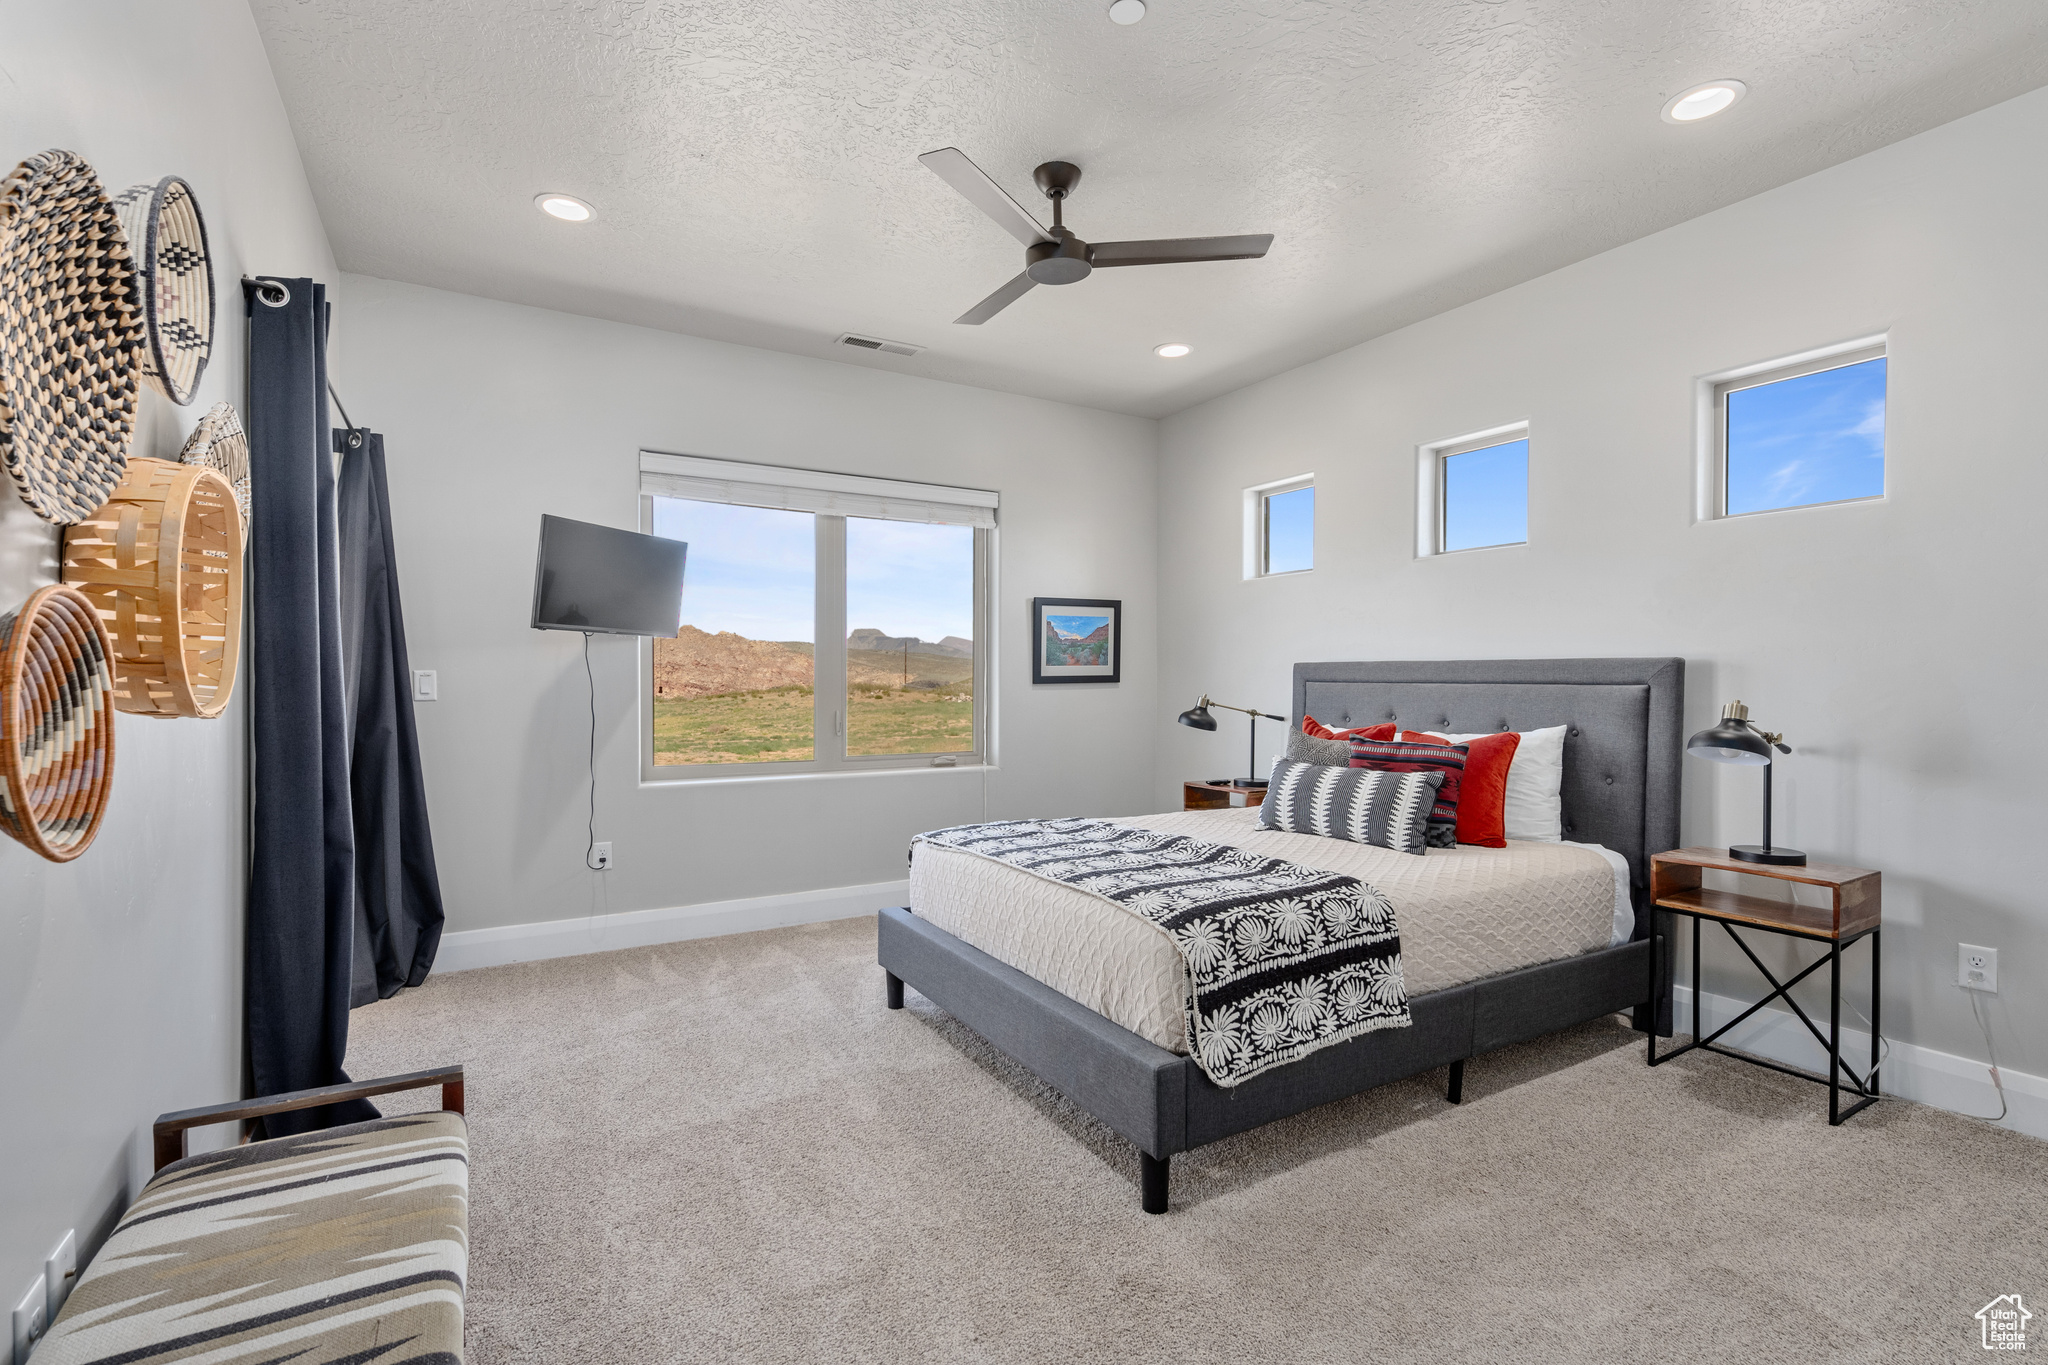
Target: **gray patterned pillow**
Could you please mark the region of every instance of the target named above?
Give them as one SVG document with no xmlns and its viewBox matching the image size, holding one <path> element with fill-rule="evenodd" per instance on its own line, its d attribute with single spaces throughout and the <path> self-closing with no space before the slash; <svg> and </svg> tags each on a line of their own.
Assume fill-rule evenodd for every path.
<svg viewBox="0 0 2048 1365">
<path fill-rule="evenodd" d="M 1323 739 L 1310 736 L 1298 729 L 1288 731 L 1286 760 L 1335 767 L 1348 767 L 1352 759 L 1348 740 Z"/>
<path fill-rule="evenodd" d="M 1427 822 L 1445 773 L 1440 770 L 1401 772 L 1362 768 L 1337 768 L 1318 764 L 1280 760 L 1274 766 L 1268 790 L 1258 812 L 1261 829 L 1334 837 L 1418 855 L 1425 853 Z"/>
</svg>

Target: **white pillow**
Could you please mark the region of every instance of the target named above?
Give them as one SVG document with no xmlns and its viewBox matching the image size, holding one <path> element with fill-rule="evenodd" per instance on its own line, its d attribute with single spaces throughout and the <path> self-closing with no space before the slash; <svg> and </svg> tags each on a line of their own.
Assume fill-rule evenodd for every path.
<svg viewBox="0 0 2048 1365">
<path fill-rule="evenodd" d="M 1564 744 L 1569 727 L 1563 725 L 1519 733 L 1520 737 L 1507 777 L 1503 816 L 1505 838 L 1512 840 L 1561 842 L 1561 790 Z M 1461 743 L 1485 737 L 1485 734 L 1455 734 L 1429 730 L 1452 743 Z"/>
</svg>

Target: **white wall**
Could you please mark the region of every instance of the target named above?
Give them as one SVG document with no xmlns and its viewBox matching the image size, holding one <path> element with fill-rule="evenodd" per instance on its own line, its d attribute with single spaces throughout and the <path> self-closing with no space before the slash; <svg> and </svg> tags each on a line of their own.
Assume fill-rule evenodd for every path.
<svg viewBox="0 0 2048 1365">
<path fill-rule="evenodd" d="M 1127 813 L 1144 809 L 1151 789 L 1155 727 L 1155 424 L 1151 421 L 349 275 L 333 376 L 354 420 L 384 432 L 412 663 L 439 671 L 441 701 L 415 704 L 450 933 L 894 881 L 903 878 L 908 839 L 917 831 L 982 818 L 984 785 L 991 815 Z M 529 629 L 533 557 L 541 513 L 637 528 L 637 454 L 642 448 L 1000 490 L 996 768 L 642 785 L 638 772 L 639 711 L 647 702 L 632 640 L 599 636 L 592 644 L 599 712 L 597 833 L 614 844 L 615 868 L 601 875 L 584 869 L 588 706 L 579 635 Z M 1127 624 L 1121 685 L 1031 687 L 1027 604 L 1033 595 L 1123 598 Z"/>
<path fill-rule="evenodd" d="M 2041 725 L 2043 509 L 2048 469 L 2038 408 L 2048 312 L 2048 187 L 2034 171 L 2048 137 L 2048 92 L 2037 92 L 1166 419 L 1161 433 L 1161 682 L 1168 699 L 1205 690 L 1238 703 L 1285 711 L 1294 660 L 1677 654 L 1689 658 L 1687 727 L 1705 727 L 1737 696 L 1797 750 L 1779 765 L 1779 842 L 1885 872 L 1885 1027 L 1894 1038 L 1981 1058 L 1984 1044 L 1954 977 L 1958 939 L 2001 948 L 2004 991 L 1990 1008 L 2006 1065 L 2048 1072 L 2048 923 L 2039 868 L 2048 738 Z M 1889 330 L 1888 496 L 1882 501 L 1694 524 L 1693 380 L 1730 367 Z M 1532 423 L 1529 545 L 1420 560 L 1414 554 L 1416 445 L 1522 419 Z M 1238 555 L 1241 489 L 1311 469 L 1318 478 L 1317 569 L 1303 576 L 1243 582 Z M 1689 843 L 1753 841 L 1759 797 L 1756 773 L 1688 762 L 1684 836 Z M 1153 804 L 1168 803 L 1179 780 L 1216 767 L 1213 740 L 1156 720 L 1162 740 Z M 1749 982 L 1723 969 L 1709 985 L 1741 995 Z"/>
<path fill-rule="evenodd" d="M 244 728 L 239 701 L 217 721 L 119 718 L 112 804 L 95 845 L 73 864 L 53 865 L 0 837 L 0 1159 L 0 1290 L 10 1306 L 64 1228 L 88 1238 L 123 1206 L 149 1170 L 148 1124 L 159 1112 L 234 1098 L 242 1094 L 241 971 L 244 878 Z M 180 409 L 145 389 L 133 453 L 173 458 L 198 417 L 217 400 L 244 401 L 245 337 L 237 282 L 243 270 L 336 277 L 257 30 L 241 1 L 0 0 L 0 170 L 43 148 L 67 147 L 93 163 L 110 192 L 176 172 L 191 182 L 207 219 L 220 302 L 213 357 L 194 405 Z M 0 614 L 55 577 L 56 533 L 26 510 L 0 478 Z"/>
</svg>

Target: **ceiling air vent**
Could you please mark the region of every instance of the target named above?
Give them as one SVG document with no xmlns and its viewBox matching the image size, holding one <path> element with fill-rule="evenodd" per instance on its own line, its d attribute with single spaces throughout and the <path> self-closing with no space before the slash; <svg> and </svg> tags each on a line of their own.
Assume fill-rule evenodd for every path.
<svg viewBox="0 0 2048 1365">
<path fill-rule="evenodd" d="M 853 348 L 909 357 L 920 353 L 923 347 L 902 342 L 870 337 L 858 334 L 846 333 L 835 338 L 835 343 Z"/>
</svg>

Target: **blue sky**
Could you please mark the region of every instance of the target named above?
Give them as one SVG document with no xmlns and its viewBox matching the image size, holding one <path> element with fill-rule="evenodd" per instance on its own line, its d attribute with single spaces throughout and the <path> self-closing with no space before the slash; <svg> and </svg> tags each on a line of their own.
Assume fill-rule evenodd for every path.
<svg viewBox="0 0 2048 1365">
<path fill-rule="evenodd" d="M 815 528 L 812 514 L 657 497 L 653 499 L 653 533 L 690 542 L 683 597 L 682 621 L 707 632 L 731 631 L 754 639 L 812 641 L 814 633 Z M 848 626 L 937 641 L 947 635 L 973 637 L 973 528 L 849 518 L 847 525 Z"/>
<path fill-rule="evenodd" d="M 1270 496 L 1266 498 L 1267 573 L 1279 573 L 1310 569 L 1313 564 L 1314 491 L 1313 486 Z"/>
<path fill-rule="evenodd" d="M 1045 620 L 1064 635 L 1084 637 L 1107 624 L 1109 619 L 1107 615 L 1047 615 Z"/>
<path fill-rule="evenodd" d="M 1727 393 L 1727 510 L 1730 515 L 1808 504 L 1882 495 L 1885 486 L 1883 461 L 1887 360 L 1880 358 Z"/>
<path fill-rule="evenodd" d="M 1443 463 L 1444 493 L 1444 550 L 1450 551 L 1526 542 L 1527 533 L 1528 475 L 1529 441 L 1525 438 L 1447 457 Z"/>
<path fill-rule="evenodd" d="M 847 623 L 849 630 L 871 626 L 893 636 L 913 636 L 935 643 L 948 635 L 973 638 L 973 528 L 858 518 L 847 518 Z"/>
</svg>

